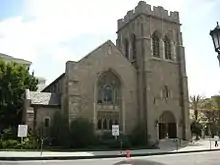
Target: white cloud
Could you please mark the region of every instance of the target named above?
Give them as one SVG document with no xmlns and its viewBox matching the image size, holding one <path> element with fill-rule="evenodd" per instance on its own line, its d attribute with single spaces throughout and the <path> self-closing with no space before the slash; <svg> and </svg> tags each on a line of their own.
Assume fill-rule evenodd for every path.
<svg viewBox="0 0 220 165">
<path fill-rule="evenodd" d="M 118 13 L 112 11 L 113 6 L 112 2 L 108 4 L 103 2 L 99 0 L 94 3 L 93 1 L 89 1 L 86 3 L 82 1 L 79 2 L 70 0 L 54 1 L 49 0 L 45 1 L 40 0 L 32 1 L 27 1 L 26 5 L 27 9 L 28 18 L 26 21 L 24 17 L 19 16 L 14 18 L 7 19 L 0 22 L 0 51 L 14 56 L 27 59 L 33 61 L 37 58 L 50 54 L 54 54 L 61 49 L 64 50 L 61 44 L 59 48 L 55 47 L 63 42 L 67 43 L 72 40 L 78 37 L 82 34 L 97 34 L 114 33 L 116 30 L 116 21 L 118 17 Z M 118 10 L 121 8 L 118 6 Z M 100 5 L 99 7 L 97 3 Z"/>
<path fill-rule="evenodd" d="M 85 43 L 90 41 L 84 37 L 85 41 L 77 44 L 82 49 L 91 50 L 105 38 L 100 39 L 99 36 L 114 36 L 117 29 L 117 19 L 122 18 L 128 10 L 133 9 L 137 4 L 139 0 L 113 0 L 109 1 L 97 0 L 86 0 L 82 1 L 68 0 L 26 0 L 26 14 L 24 17 L 20 16 L 0 21 L 0 52 L 8 54 L 13 56 L 30 60 L 34 63 L 36 68 L 40 68 L 38 72 L 41 76 L 50 77 L 49 82 L 57 76 L 52 69 L 48 68 L 47 73 L 41 67 L 40 59 L 51 57 L 54 61 L 45 61 L 50 63 L 52 62 L 59 63 L 58 67 L 64 66 L 65 61 L 70 60 L 77 60 L 85 54 L 80 53 L 71 48 L 71 42 L 81 37 L 79 36 L 93 36 L 94 43 Z M 218 0 L 193 0 L 178 0 L 178 4 L 172 0 L 148 0 L 147 3 L 158 6 L 159 5 L 169 10 L 175 10 L 180 11 L 181 20 L 184 24 L 183 28 L 184 42 L 189 49 L 186 48 L 187 65 L 189 77 L 190 91 L 195 94 L 199 91 L 213 93 L 213 91 L 217 89 L 217 83 L 210 89 L 204 89 L 206 84 L 200 83 L 203 78 L 201 75 L 197 75 L 197 71 L 194 70 L 193 67 L 204 67 L 203 62 L 198 60 L 198 59 L 202 52 L 192 48 L 193 42 L 198 41 L 190 36 L 192 31 L 197 30 L 197 25 L 202 23 L 208 19 L 210 12 L 217 1 Z M 195 60 L 201 62 L 200 64 L 194 64 L 191 60 Z M 202 45 L 196 45 L 199 49 Z M 63 67 L 58 70 L 63 70 Z M 204 73 L 208 73 L 203 70 Z"/>
<path fill-rule="evenodd" d="M 26 8 L 27 20 L 23 17 L 20 16 L 1 21 L 0 24 L 0 51 L 14 56 L 27 59 L 33 61 L 37 58 L 50 54 L 58 54 L 55 52 L 66 49 L 61 46 L 58 49 L 56 46 L 63 42 L 68 42 L 83 34 L 96 34 L 100 36 L 102 34 L 110 33 L 114 34 L 117 27 L 117 20 L 125 15 L 128 9 L 134 8 L 138 4 L 138 0 L 129 1 L 125 0 L 120 1 L 116 0 L 106 3 L 106 1 L 98 0 L 94 1 L 86 0 L 88 1 L 60 0 L 34 0 L 30 1 L 26 0 Z M 159 0 L 151 1 L 155 5 L 163 5 L 166 7 L 175 8 L 176 5 L 170 5 L 171 0 L 163 1 L 161 4 Z M 177 8 L 181 7 L 181 2 L 179 4 Z"/>
</svg>

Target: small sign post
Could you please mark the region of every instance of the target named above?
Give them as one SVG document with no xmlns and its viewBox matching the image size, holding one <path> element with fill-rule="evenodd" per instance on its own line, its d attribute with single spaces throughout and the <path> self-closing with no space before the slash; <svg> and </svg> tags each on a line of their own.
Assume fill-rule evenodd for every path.
<svg viewBox="0 0 220 165">
<path fill-rule="evenodd" d="M 42 156 L 43 150 L 43 136 L 41 139 L 41 147 L 40 151 L 41 149 L 40 156 Z"/>
<path fill-rule="evenodd" d="M 26 137 L 27 137 L 28 127 L 27 125 L 18 125 L 18 137 L 22 138 L 21 139 L 21 143 L 23 142 L 23 138 Z M 21 146 L 22 146 L 23 145 L 21 145 Z"/>
<path fill-rule="evenodd" d="M 120 133 L 119 132 L 119 125 L 112 125 L 112 136 L 114 136 L 117 141 L 117 137 L 118 137 Z M 122 141 L 120 141 L 120 147 L 121 149 L 120 154 L 122 154 Z"/>
<path fill-rule="evenodd" d="M 119 136 L 119 125 L 112 125 L 112 136 L 114 136 L 117 140 L 117 136 Z"/>
</svg>

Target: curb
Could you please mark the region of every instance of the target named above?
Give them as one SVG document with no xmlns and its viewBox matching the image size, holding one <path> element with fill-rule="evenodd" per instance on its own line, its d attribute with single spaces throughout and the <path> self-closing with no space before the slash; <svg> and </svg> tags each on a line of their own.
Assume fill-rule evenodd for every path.
<svg viewBox="0 0 220 165">
<path fill-rule="evenodd" d="M 27 157 L 0 157 L 0 160 L 7 161 L 26 161 L 43 160 L 69 160 L 86 159 L 98 159 L 109 158 L 113 158 L 126 157 L 126 155 L 124 154 L 120 155 L 104 155 L 86 156 L 51 156 Z M 164 155 L 179 154 L 188 153 L 205 152 L 209 152 L 220 151 L 220 149 L 216 149 L 210 150 L 211 149 L 207 149 L 205 150 L 195 150 L 187 151 L 169 152 L 165 152 L 151 153 L 135 154 L 131 154 L 131 157 L 147 156 L 160 155 Z"/>
</svg>

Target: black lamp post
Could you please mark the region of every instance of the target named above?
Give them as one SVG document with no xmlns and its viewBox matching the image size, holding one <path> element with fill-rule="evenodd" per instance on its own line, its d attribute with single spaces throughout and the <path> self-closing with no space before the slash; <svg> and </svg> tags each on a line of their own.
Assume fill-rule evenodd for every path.
<svg viewBox="0 0 220 165">
<path fill-rule="evenodd" d="M 218 54 L 217 59 L 218 57 L 219 63 L 220 65 L 220 27 L 217 21 L 217 25 L 215 29 L 210 31 L 210 34 L 212 38 L 215 50 Z"/>
</svg>

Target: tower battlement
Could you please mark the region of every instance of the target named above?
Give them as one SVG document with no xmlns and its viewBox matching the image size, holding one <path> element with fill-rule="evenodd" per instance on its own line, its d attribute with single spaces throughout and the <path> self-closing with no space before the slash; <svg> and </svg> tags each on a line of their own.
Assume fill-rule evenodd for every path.
<svg viewBox="0 0 220 165">
<path fill-rule="evenodd" d="M 137 6 L 136 6 L 134 10 L 132 10 L 128 11 L 124 18 L 118 20 L 118 30 L 124 26 L 127 23 L 135 17 L 140 14 L 144 14 L 160 18 L 164 18 L 162 19 L 167 20 L 176 23 L 180 23 L 179 18 L 179 12 L 173 11 L 168 12 L 168 10 L 166 10 L 161 6 L 153 6 L 153 10 L 152 7 L 152 6 L 148 4 L 144 1 L 140 1 Z"/>
</svg>

